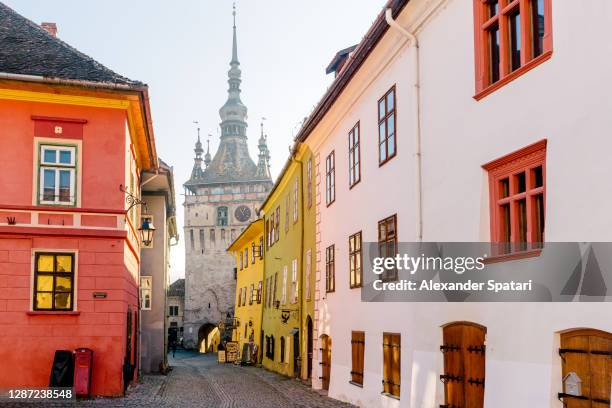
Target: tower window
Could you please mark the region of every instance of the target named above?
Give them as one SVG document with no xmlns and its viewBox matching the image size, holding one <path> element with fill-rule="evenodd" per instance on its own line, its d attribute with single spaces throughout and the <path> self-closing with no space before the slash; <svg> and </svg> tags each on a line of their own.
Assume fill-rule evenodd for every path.
<svg viewBox="0 0 612 408">
<path fill-rule="evenodd" d="M 224 226 L 228 225 L 228 208 L 226 207 L 219 207 L 217 210 L 217 225 L 220 226 Z"/>
</svg>

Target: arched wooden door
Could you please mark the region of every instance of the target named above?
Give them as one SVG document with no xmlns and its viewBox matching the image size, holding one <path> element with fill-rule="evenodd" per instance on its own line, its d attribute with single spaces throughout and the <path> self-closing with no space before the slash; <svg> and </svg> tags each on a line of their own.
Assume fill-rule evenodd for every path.
<svg viewBox="0 0 612 408">
<path fill-rule="evenodd" d="M 612 333 L 590 329 L 571 330 L 561 335 L 561 346 L 559 353 L 562 359 L 562 378 L 564 379 L 563 390 L 560 395 L 566 408 L 609 408 L 611 396 L 612 352 Z M 571 373 L 577 375 L 580 380 L 581 395 L 577 396 L 569 395 L 565 385 L 565 379 Z"/>
<path fill-rule="evenodd" d="M 321 341 L 321 358 L 322 374 L 321 378 L 322 382 L 322 388 L 325 390 L 329 390 L 329 386 L 331 370 L 331 338 L 327 335 L 323 334 L 320 339 Z"/>
<path fill-rule="evenodd" d="M 485 344 L 486 328 L 470 322 L 456 322 L 443 327 L 443 344 L 440 348 L 444 355 L 444 373 L 439 377 L 445 385 L 445 408 L 483 408 L 484 404 L 485 370 Z"/>
</svg>

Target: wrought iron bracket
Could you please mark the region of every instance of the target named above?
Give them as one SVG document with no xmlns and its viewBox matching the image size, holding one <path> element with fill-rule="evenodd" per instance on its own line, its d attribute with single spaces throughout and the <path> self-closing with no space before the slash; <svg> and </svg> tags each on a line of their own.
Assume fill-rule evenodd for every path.
<svg viewBox="0 0 612 408">
<path fill-rule="evenodd" d="M 146 202 L 137 197 L 131 192 L 122 184 L 120 184 L 119 189 L 122 192 L 126 195 L 125 201 L 129 206 L 127 210 L 128 212 L 134 207 L 138 205 L 141 205 L 145 207 L 145 212 L 147 208 L 147 206 Z"/>
</svg>

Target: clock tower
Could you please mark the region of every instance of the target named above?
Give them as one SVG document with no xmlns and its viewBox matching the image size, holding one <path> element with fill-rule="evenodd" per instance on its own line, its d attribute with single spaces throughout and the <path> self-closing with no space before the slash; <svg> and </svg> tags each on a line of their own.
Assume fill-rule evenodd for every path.
<svg viewBox="0 0 612 408">
<path fill-rule="evenodd" d="M 269 164 L 270 156 L 262 124 L 258 143 L 259 153 L 256 165 L 249 154 L 247 139 L 247 108 L 241 100 L 241 72 L 237 49 L 236 13 L 234 8 L 232 55 L 228 75 L 228 98 L 219 111 L 221 135 L 218 148 L 212 160 L 208 140 L 205 154 L 200 138 L 199 129 L 194 151 L 195 155 L 194 164 L 190 179 L 184 183 L 185 193 L 184 211 L 185 219 L 184 231 L 186 256 L 185 273 L 184 347 L 203 351 L 214 350 L 221 339 L 215 336 L 217 324 L 229 315 L 233 316 L 236 277 L 235 272 L 235 259 L 225 251 L 229 245 L 256 216 L 258 209 L 273 185 L 270 175 Z"/>
</svg>

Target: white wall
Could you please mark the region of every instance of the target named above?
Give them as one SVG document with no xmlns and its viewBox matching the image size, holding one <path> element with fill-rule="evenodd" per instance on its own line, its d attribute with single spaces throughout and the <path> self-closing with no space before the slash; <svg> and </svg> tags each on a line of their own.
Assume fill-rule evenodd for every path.
<svg viewBox="0 0 612 408">
<path fill-rule="evenodd" d="M 562 407 L 555 394 L 561 390 L 561 362 L 557 353 L 560 331 L 584 326 L 612 332 L 611 305 L 603 303 L 464 303 L 361 303 L 359 289 L 348 289 L 348 236 L 362 229 L 364 242 L 377 241 L 377 221 L 397 212 L 399 241 L 416 241 L 414 138 L 411 114 L 410 52 L 401 36 L 390 30 L 308 140 L 319 160 L 319 209 L 317 335 L 328 334 L 332 339 L 332 370 L 329 395 L 362 406 L 436 407 L 444 402 L 444 391 L 438 375 L 442 374 L 442 324 L 460 320 L 472 321 L 487 327 L 485 407 Z M 591 0 L 587 2 L 553 1 L 553 58 L 481 100 L 475 101 L 473 11 L 472 0 L 449 0 L 419 33 L 421 62 L 421 114 L 423 163 L 424 241 L 480 241 L 489 239 L 488 179 L 481 165 L 544 138 L 548 139 L 546 186 L 546 241 L 611 241 L 612 219 L 608 212 L 612 193 L 606 182 L 612 173 L 610 156 L 612 121 L 609 99 L 612 67 L 612 45 L 607 40 L 612 20 L 612 7 L 607 0 Z M 397 91 L 397 157 L 379 168 L 377 150 L 377 101 L 395 82 Z M 402 384 L 400 401 L 382 395 L 382 333 L 386 331 L 402 333 Z M 362 182 L 348 190 L 348 132 L 359 119 L 361 123 Z M 351 365 L 350 330 L 366 331 L 364 388 L 349 384 Z M 333 148 L 336 153 L 336 202 L 327 208 L 324 202 L 324 159 Z M 336 244 L 336 292 L 325 295 L 325 247 Z M 412 0 L 398 19 L 405 28 L 426 8 L 439 1 Z M 320 389 L 319 344 L 315 344 L 313 386 Z M 530 260 L 514 261 L 517 266 Z"/>
</svg>

